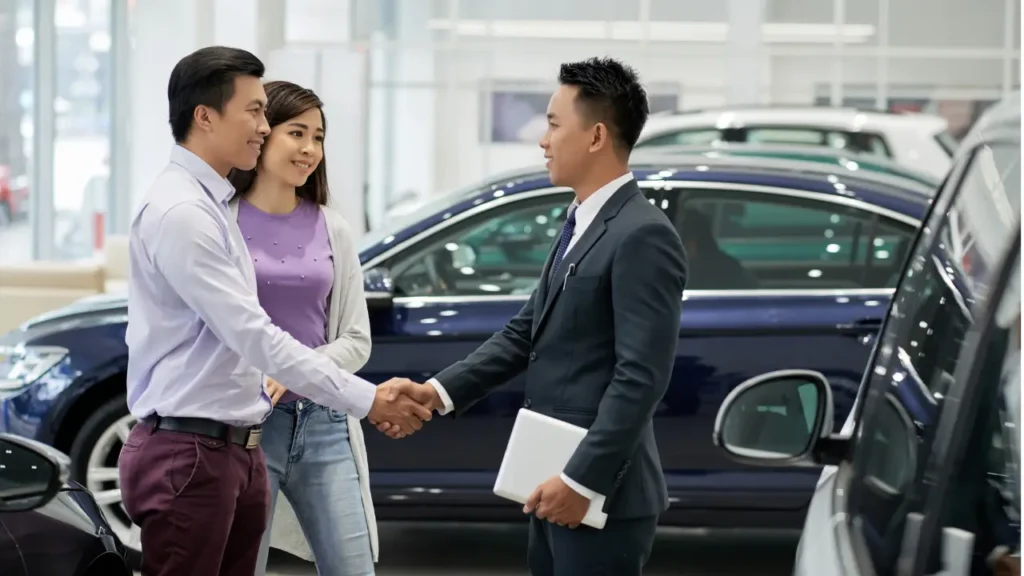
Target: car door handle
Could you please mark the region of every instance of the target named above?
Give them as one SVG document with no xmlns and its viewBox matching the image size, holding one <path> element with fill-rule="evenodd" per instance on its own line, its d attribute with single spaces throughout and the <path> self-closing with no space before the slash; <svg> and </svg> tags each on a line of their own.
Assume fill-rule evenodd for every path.
<svg viewBox="0 0 1024 576">
<path fill-rule="evenodd" d="M 850 323 L 837 324 L 836 329 L 840 334 L 854 336 L 859 336 L 876 333 L 882 326 L 882 318 L 866 318 Z"/>
</svg>

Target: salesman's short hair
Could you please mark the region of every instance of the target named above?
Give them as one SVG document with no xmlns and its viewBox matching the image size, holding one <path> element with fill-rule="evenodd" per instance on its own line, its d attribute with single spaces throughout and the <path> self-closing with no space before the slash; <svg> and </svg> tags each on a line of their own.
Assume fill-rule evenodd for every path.
<svg viewBox="0 0 1024 576">
<path fill-rule="evenodd" d="M 605 123 L 613 139 L 626 154 L 632 151 L 649 116 L 649 105 L 646 92 L 633 68 L 611 58 L 591 58 L 585 61 L 565 63 L 561 66 L 558 80 L 560 84 L 578 87 L 577 104 L 581 116 L 591 123 Z"/>
</svg>

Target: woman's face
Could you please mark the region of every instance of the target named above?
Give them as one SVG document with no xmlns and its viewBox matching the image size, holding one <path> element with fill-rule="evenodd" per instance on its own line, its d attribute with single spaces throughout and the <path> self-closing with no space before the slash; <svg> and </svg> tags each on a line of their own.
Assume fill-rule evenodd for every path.
<svg viewBox="0 0 1024 576">
<path fill-rule="evenodd" d="M 320 108 L 312 108 L 299 115 L 273 127 L 263 146 L 259 166 L 260 171 L 295 187 L 302 186 L 323 159 L 324 126 Z"/>
</svg>

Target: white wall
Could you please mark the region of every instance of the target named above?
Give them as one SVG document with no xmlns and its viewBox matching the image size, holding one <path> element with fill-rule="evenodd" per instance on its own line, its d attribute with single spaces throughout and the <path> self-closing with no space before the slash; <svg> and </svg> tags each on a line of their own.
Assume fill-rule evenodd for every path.
<svg viewBox="0 0 1024 576">
<path fill-rule="evenodd" d="M 445 53 L 437 55 L 438 77 L 447 84 L 440 88 L 435 113 L 441 140 L 435 150 L 436 174 L 435 189 L 441 191 L 469 184 L 493 173 L 541 163 L 542 154 L 538 144 L 498 143 L 481 143 L 480 137 L 488 99 L 481 88 L 493 81 L 543 82 L 552 90 L 556 88 L 560 63 L 583 59 L 595 55 L 604 55 L 619 58 L 635 67 L 645 84 L 668 83 L 682 85 L 680 107 L 689 108 L 720 105 L 724 102 L 728 70 L 724 56 L 713 47 L 703 46 L 710 56 L 644 56 L 634 47 L 618 47 L 607 43 L 587 45 L 533 44 L 532 49 L 510 43 L 493 51 Z M 770 74 L 768 67 L 762 67 L 762 85 L 768 87 Z"/>
<path fill-rule="evenodd" d="M 764 56 L 745 69 L 758 71 L 761 102 L 810 104 L 822 89 L 827 89 L 835 76 L 846 89 L 866 88 L 872 97 L 879 82 L 886 78 L 892 95 L 940 98 L 986 99 L 1000 96 L 1004 75 L 1001 57 L 1006 6 L 1004 0 L 883 0 L 845 0 L 847 24 L 871 24 L 873 32 L 866 42 L 848 45 L 838 53 L 831 42 L 803 45 L 763 44 L 764 49 L 790 53 L 798 49 L 803 55 Z M 681 85 L 681 108 L 725 105 L 735 84 L 735 59 L 728 58 L 725 44 L 602 42 L 461 38 L 440 43 L 435 55 L 436 101 L 434 116 L 437 127 L 434 180 L 423 179 L 423 189 L 439 192 L 466 185 L 504 170 L 540 163 L 540 149 L 534 144 L 480 142 L 489 103 L 483 89 L 493 82 L 546 83 L 553 91 L 560 62 L 598 55 L 616 56 L 636 66 L 646 84 L 673 82 Z M 457 14 L 459 19 L 502 20 L 564 19 L 568 20 L 637 19 L 640 1 L 610 2 L 586 0 L 521 0 L 513 3 L 459 2 Z M 707 3 L 690 0 L 651 0 L 649 17 L 656 21 L 721 22 L 728 19 L 728 2 Z M 765 0 L 764 17 L 767 23 L 797 22 L 830 25 L 834 23 L 833 2 L 825 0 Z M 880 64 L 879 5 L 889 4 L 889 45 L 907 49 L 960 47 L 931 58 L 909 52 Z M 416 163 L 421 159 L 396 155 L 393 170 L 404 171 L 407 162 Z M 984 48 L 972 58 L 964 58 L 964 47 Z M 435 5 L 435 17 L 447 17 L 448 11 Z M 1011 82 L 1019 82 L 1019 72 L 1013 72 Z M 1017 18 L 1021 0 L 1014 0 Z M 743 94 L 757 93 L 748 85 Z"/>
</svg>

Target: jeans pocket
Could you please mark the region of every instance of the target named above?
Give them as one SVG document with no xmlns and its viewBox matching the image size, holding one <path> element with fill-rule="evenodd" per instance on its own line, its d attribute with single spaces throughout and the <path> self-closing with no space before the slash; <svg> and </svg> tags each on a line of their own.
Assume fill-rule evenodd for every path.
<svg viewBox="0 0 1024 576">
<path fill-rule="evenodd" d="M 344 413 L 334 409 L 328 408 L 324 408 L 327 412 L 327 416 L 329 421 L 333 423 L 337 423 L 342 422 L 347 420 L 347 415 Z"/>
</svg>

